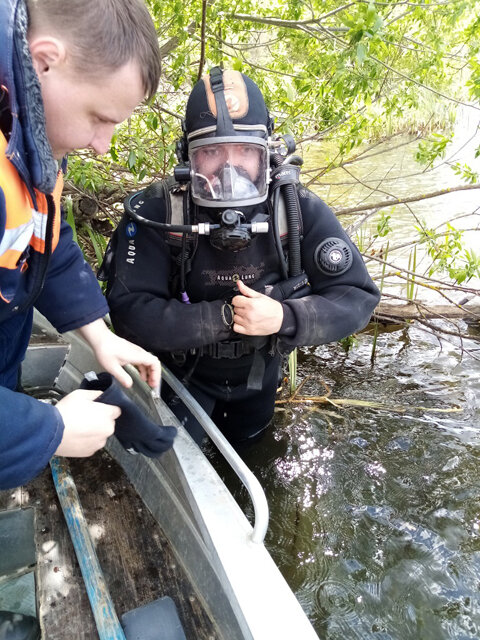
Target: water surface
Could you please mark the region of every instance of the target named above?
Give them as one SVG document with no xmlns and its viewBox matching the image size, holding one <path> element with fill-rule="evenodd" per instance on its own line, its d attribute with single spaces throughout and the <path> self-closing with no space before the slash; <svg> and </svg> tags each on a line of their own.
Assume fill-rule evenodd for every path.
<svg viewBox="0 0 480 640">
<path fill-rule="evenodd" d="M 372 337 L 367 333 L 359 336 L 359 345 L 347 355 L 338 345 L 302 349 L 299 354 L 300 380 L 309 377 L 301 393 L 323 396 L 327 384 L 332 397 L 382 402 L 385 409 L 359 407 L 339 408 L 329 405 L 292 404 L 277 411 L 271 430 L 258 445 L 242 455 L 265 489 L 272 514 L 265 544 L 303 606 L 320 637 L 330 640 L 366 638 L 389 640 L 479 639 L 480 635 L 480 442 L 478 386 L 480 362 L 460 359 L 460 349 L 451 344 L 440 347 L 435 339 L 412 327 L 382 334 L 374 366 L 369 363 Z M 238 500 L 251 516 L 250 500 L 213 451 L 215 465 Z M 439 413 L 441 409 L 461 408 L 461 412 Z"/>
</svg>

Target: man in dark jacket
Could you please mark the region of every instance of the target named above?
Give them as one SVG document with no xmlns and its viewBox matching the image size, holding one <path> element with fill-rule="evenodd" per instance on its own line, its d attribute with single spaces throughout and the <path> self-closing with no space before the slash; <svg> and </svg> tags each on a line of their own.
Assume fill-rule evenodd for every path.
<svg viewBox="0 0 480 640">
<path fill-rule="evenodd" d="M 175 174 L 179 182 L 156 183 L 126 200 L 126 214 L 112 238 L 101 277 L 108 277 L 107 295 L 116 332 L 159 355 L 170 366 L 232 442 L 251 441 L 263 432 L 273 414 L 281 355 L 300 345 L 317 345 L 335 341 L 365 327 L 380 296 L 367 271 L 360 254 L 325 203 L 299 184 L 297 160 L 282 158 L 278 152 L 280 141 L 272 135 L 273 124 L 258 86 L 244 74 L 216 69 L 196 84 L 187 103 L 184 133 L 178 152 L 185 163 Z M 203 434 L 197 422 L 172 398 L 173 409 L 199 443 Z M 187 235 L 178 222 L 192 224 Z M 176 228 L 161 227 L 164 222 L 175 222 Z"/>
<path fill-rule="evenodd" d="M 156 91 L 160 70 L 159 51 L 154 25 L 141 0 L 119 0 L 113 3 L 100 0 L 3 0 L 0 4 L 0 489 L 17 487 L 41 472 L 54 454 L 81 457 L 90 455 L 103 446 L 113 430 L 121 409 L 93 401 L 101 392 L 76 391 L 65 397 L 54 407 L 17 392 L 19 370 L 30 336 L 34 306 L 61 332 L 77 329 L 92 347 L 100 364 L 125 386 L 131 385 L 131 380 L 121 366 L 127 363 L 137 364 L 143 377 L 154 387 L 159 381 L 159 364 L 156 357 L 110 332 L 102 319 L 109 310 L 94 275 L 73 240 L 71 229 L 61 217 L 60 204 L 63 176 L 58 164 L 68 152 L 78 148 L 93 148 L 98 154 L 107 152 L 115 125 L 129 116 L 138 103 Z"/>
</svg>

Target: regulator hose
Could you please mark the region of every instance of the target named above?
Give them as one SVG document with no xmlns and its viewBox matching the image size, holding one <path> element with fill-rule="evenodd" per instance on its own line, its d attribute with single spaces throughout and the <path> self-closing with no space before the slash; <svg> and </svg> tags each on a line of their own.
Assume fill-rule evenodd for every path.
<svg viewBox="0 0 480 640">
<path fill-rule="evenodd" d="M 278 190 L 284 196 L 287 216 L 289 259 L 288 276 L 299 276 L 302 272 L 300 244 L 300 207 L 296 188 L 296 184 L 286 183 L 275 190 L 274 197 L 274 229 L 276 229 L 275 240 L 278 253 L 279 249 L 283 257 L 283 252 L 281 248 L 281 243 L 278 232 Z M 274 167 L 278 167 L 283 164 L 284 158 L 279 154 L 271 154 L 271 162 Z"/>
</svg>

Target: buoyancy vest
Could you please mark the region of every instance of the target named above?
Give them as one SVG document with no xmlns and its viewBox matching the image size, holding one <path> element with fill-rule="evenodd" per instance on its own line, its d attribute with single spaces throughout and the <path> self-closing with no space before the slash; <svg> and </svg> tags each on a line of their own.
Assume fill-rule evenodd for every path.
<svg viewBox="0 0 480 640">
<path fill-rule="evenodd" d="M 33 251 L 45 257 L 45 270 L 49 255 L 57 246 L 59 238 L 61 218 L 60 207 L 60 199 L 63 187 L 63 173 L 59 170 L 56 184 L 52 194 L 47 195 L 35 189 L 30 190 L 20 176 L 18 172 L 7 156 L 7 140 L 0 130 L 0 216 L 4 217 L 3 223 L 3 236 L 0 240 L 0 299 L 7 303 L 11 303 L 17 292 L 20 281 L 29 267 Z M 33 299 L 42 287 L 39 281 L 38 291 L 29 291 L 28 297 Z"/>
</svg>

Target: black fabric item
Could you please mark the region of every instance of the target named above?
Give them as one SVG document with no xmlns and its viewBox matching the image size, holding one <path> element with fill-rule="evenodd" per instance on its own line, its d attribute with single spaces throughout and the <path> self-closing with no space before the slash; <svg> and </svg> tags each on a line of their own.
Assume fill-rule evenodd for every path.
<svg viewBox="0 0 480 640">
<path fill-rule="evenodd" d="M 259 350 L 254 351 L 254 356 L 250 372 L 248 377 L 247 384 L 247 388 L 252 390 L 261 391 L 263 384 L 263 378 L 265 371 L 265 362 L 264 358 L 262 354 Z"/>
<path fill-rule="evenodd" d="M 12 612 L 6 611 L 0 611 L 0 640 L 40 640 L 40 629 L 37 620 L 33 617 Z"/>
<path fill-rule="evenodd" d="M 149 419 L 133 402 L 123 391 L 118 383 L 111 374 L 104 372 L 97 374 L 97 380 L 87 380 L 85 377 L 80 386 L 81 389 L 92 390 L 100 390 L 104 392 L 94 401 L 121 407 L 121 415 L 115 422 L 115 435 L 126 450 L 132 449 L 149 457 L 157 457 L 172 447 L 173 441 L 177 433 L 176 426 L 160 426 Z"/>
<path fill-rule="evenodd" d="M 292 277 L 286 280 L 282 280 L 274 285 L 265 285 L 265 294 L 274 299 L 281 302 L 287 299 L 292 299 L 301 297 L 311 294 L 311 289 L 308 280 L 308 276 L 304 273 Z"/>
</svg>

